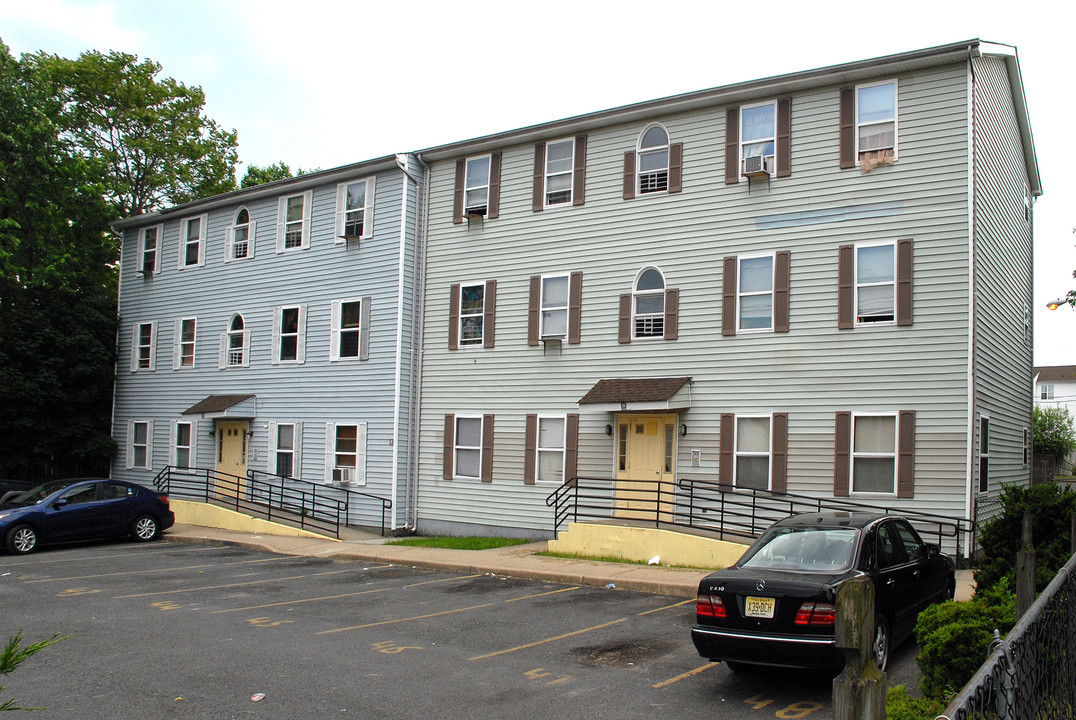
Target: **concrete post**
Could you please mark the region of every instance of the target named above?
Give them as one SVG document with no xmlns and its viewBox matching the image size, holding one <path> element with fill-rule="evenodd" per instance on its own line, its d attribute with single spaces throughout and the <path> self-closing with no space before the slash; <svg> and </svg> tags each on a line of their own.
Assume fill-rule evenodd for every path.
<svg viewBox="0 0 1076 720">
<path fill-rule="evenodd" d="M 870 578 L 855 578 L 842 584 L 838 590 L 836 608 L 836 645 L 845 655 L 845 667 L 841 674 L 833 680 L 833 710 L 835 720 L 885 720 L 886 674 L 878 669 L 871 651 L 875 627 L 875 601 L 874 586 Z"/>
<path fill-rule="evenodd" d="M 1018 620 L 1030 608 L 1035 598 L 1035 551 L 1032 541 L 1031 514 L 1028 510 L 1023 513 L 1022 540 L 1021 548 L 1017 555 L 1016 582 L 1017 605 L 1016 610 Z"/>
</svg>

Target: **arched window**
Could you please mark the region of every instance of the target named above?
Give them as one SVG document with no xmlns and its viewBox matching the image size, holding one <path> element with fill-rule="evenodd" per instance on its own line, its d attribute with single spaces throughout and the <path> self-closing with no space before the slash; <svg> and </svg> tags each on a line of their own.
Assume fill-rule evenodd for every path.
<svg viewBox="0 0 1076 720">
<path fill-rule="evenodd" d="M 248 360 L 246 350 L 248 333 L 245 329 L 244 318 L 237 313 L 232 319 L 228 327 L 227 336 L 227 356 L 226 365 L 231 366 L 244 366 L 248 364 Z"/>
<path fill-rule="evenodd" d="M 640 135 L 637 151 L 637 162 L 638 192 L 642 194 L 667 191 L 669 187 L 670 146 L 668 132 L 660 125 L 652 125 Z"/>
<path fill-rule="evenodd" d="M 240 207 L 236 213 L 233 224 L 227 231 L 226 248 L 226 261 L 245 259 L 253 256 L 254 223 L 251 221 L 249 213 L 245 207 Z"/>
<path fill-rule="evenodd" d="M 643 270 L 637 277 L 633 291 L 633 334 L 635 338 L 652 337 L 662 337 L 664 333 L 665 303 L 665 281 L 661 272 L 655 268 L 650 267 Z"/>
</svg>

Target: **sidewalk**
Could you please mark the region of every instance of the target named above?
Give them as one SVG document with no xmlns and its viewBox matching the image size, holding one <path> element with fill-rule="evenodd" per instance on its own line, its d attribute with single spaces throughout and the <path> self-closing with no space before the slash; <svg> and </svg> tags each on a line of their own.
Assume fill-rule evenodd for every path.
<svg viewBox="0 0 1076 720">
<path fill-rule="evenodd" d="M 177 523 L 162 536 L 173 541 L 196 543 L 224 543 L 286 555 L 386 563 L 469 573 L 505 575 L 561 584 L 599 586 L 686 598 L 695 598 L 699 581 L 707 574 L 706 570 L 615 563 L 539 556 L 547 547 L 546 541 L 486 550 L 461 550 L 385 545 L 387 539 L 376 535 L 355 533 L 342 541 L 328 539 L 257 534 Z M 957 600 L 970 600 L 975 584 L 970 570 L 957 570 Z"/>
</svg>

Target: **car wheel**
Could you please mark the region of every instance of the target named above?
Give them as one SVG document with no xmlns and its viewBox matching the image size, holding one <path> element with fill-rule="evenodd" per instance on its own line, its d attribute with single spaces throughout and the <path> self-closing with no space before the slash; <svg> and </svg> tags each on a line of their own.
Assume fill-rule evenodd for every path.
<svg viewBox="0 0 1076 720">
<path fill-rule="evenodd" d="M 36 531 L 31 527 L 27 525 L 18 525 L 9 532 L 7 538 L 7 546 L 10 552 L 14 554 L 26 554 L 31 552 L 36 548 L 38 541 L 38 537 Z"/>
<path fill-rule="evenodd" d="M 749 673 L 757 671 L 760 667 L 752 664 L 735 661 L 725 661 L 725 663 L 730 670 L 736 673 Z"/>
<path fill-rule="evenodd" d="M 875 621 L 875 633 L 871 648 L 877 667 L 881 671 L 885 671 L 890 650 L 891 638 L 888 620 L 884 615 L 878 614 Z"/>
<path fill-rule="evenodd" d="M 159 527 L 158 523 L 154 517 L 149 515 L 142 515 L 135 520 L 132 527 L 132 535 L 136 541 L 145 542 L 153 540 L 159 535 Z"/>
<path fill-rule="evenodd" d="M 955 599 L 955 579 L 951 576 L 947 581 L 944 596 L 944 600 L 949 601 Z"/>
</svg>

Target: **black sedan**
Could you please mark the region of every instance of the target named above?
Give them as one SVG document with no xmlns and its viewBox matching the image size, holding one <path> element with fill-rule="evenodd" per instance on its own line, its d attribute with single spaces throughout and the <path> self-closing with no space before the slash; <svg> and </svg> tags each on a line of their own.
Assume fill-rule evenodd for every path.
<svg viewBox="0 0 1076 720">
<path fill-rule="evenodd" d="M 735 672 L 766 666 L 834 670 L 843 666 L 843 655 L 835 645 L 836 593 L 842 582 L 859 575 L 872 578 L 875 589 L 875 607 L 873 653 L 879 669 L 885 669 L 890 650 L 911 635 L 919 612 L 932 603 L 952 598 L 955 590 L 954 562 L 935 545 L 925 543 L 907 520 L 896 516 L 839 512 L 824 512 L 793 516 L 775 523 L 732 566 L 709 575 L 700 582 L 692 640 L 701 656 L 725 663 Z"/>
<path fill-rule="evenodd" d="M 170 509 L 167 495 L 133 483 L 106 479 L 55 480 L 8 498 L 0 507 L 0 535 L 10 553 L 23 554 L 33 551 L 39 544 L 74 541 L 94 538 L 131 536 L 138 541 L 149 541 L 174 524 L 174 514 Z"/>
</svg>

